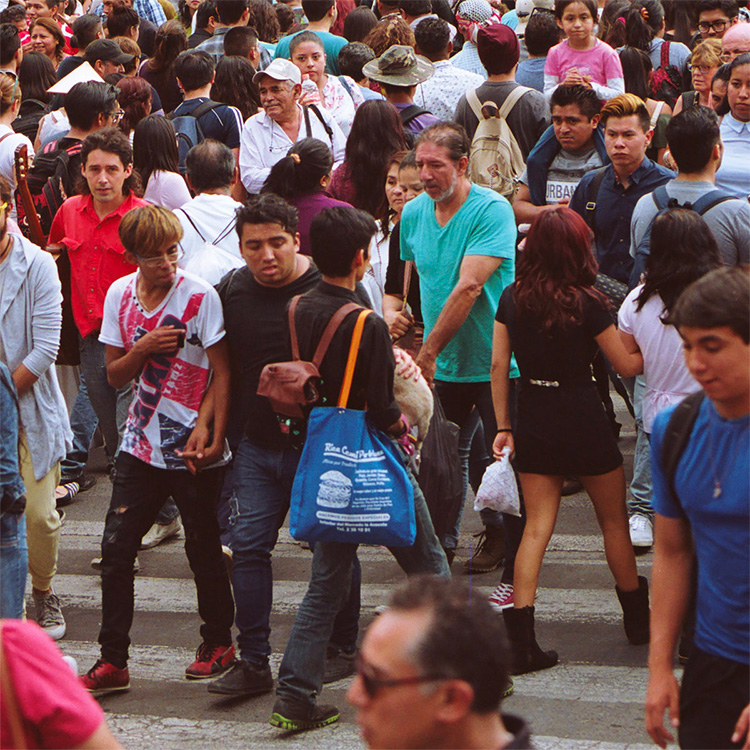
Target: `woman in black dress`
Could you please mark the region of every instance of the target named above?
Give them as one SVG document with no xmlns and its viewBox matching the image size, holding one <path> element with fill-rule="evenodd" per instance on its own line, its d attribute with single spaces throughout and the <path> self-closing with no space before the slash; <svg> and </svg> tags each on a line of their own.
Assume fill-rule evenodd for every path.
<svg viewBox="0 0 750 750">
<path fill-rule="evenodd" d="M 648 642 L 648 592 L 646 579 L 638 576 L 628 528 L 623 461 L 591 376 L 591 362 L 599 347 L 622 376 L 632 376 L 642 371 L 642 356 L 626 352 L 614 327 L 606 298 L 594 289 L 597 267 L 591 249 L 591 233 L 580 215 L 563 206 L 543 213 L 532 223 L 518 267 L 515 283 L 506 288 L 500 299 L 494 328 L 492 374 L 492 386 L 498 431 L 493 447 L 496 458 L 506 446 L 514 453 L 526 506 L 526 524 L 515 565 L 513 609 L 503 610 L 514 656 L 514 674 L 552 667 L 557 661 L 556 651 L 542 652 L 534 636 L 534 602 L 542 560 L 555 526 L 564 476 L 579 476 L 593 503 L 604 540 L 605 553 L 624 612 L 626 633 L 632 644 Z M 508 402 L 508 379 L 511 351 L 515 355 L 521 374 L 516 431 L 512 431 Z"/>
</svg>

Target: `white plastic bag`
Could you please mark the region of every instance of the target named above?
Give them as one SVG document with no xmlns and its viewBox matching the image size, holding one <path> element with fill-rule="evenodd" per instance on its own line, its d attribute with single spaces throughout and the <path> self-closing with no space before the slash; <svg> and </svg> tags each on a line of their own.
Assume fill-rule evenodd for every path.
<svg viewBox="0 0 750 750">
<path fill-rule="evenodd" d="M 520 502 L 516 478 L 509 459 L 510 450 L 506 447 L 502 452 L 501 457 L 488 467 L 485 472 L 475 499 L 474 510 L 479 511 L 485 508 L 520 517 Z"/>
</svg>

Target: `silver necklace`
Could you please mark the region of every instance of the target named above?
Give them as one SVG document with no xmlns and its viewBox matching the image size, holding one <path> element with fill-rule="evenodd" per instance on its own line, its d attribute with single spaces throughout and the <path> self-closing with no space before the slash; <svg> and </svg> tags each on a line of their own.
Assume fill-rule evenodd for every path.
<svg viewBox="0 0 750 750">
<path fill-rule="evenodd" d="M 740 450 L 736 446 L 732 459 L 729 463 L 724 475 L 720 478 L 718 477 L 714 461 L 713 421 L 713 408 L 709 413 L 708 427 L 709 447 L 709 455 L 714 485 L 713 494 L 713 499 L 718 499 L 722 493 L 722 484 L 726 479 L 730 472 Z"/>
</svg>

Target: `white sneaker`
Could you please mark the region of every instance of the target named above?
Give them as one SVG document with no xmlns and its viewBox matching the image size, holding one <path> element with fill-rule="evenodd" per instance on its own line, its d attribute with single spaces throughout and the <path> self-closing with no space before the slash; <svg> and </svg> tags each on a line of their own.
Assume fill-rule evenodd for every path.
<svg viewBox="0 0 750 750">
<path fill-rule="evenodd" d="M 651 520 L 642 514 L 635 514 L 630 518 L 629 525 L 631 544 L 635 547 L 651 547 L 653 544 L 653 526 Z"/>
<path fill-rule="evenodd" d="M 60 602 L 58 598 L 53 592 L 46 595 L 41 595 L 33 594 L 37 624 L 54 640 L 58 640 L 64 637 L 66 630 L 66 625 L 61 608 Z"/>
<path fill-rule="evenodd" d="M 140 549 L 149 549 L 154 547 L 171 538 L 176 536 L 182 532 L 183 528 L 179 517 L 172 522 L 166 525 L 154 524 L 149 530 L 143 538 L 140 545 Z"/>
</svg>

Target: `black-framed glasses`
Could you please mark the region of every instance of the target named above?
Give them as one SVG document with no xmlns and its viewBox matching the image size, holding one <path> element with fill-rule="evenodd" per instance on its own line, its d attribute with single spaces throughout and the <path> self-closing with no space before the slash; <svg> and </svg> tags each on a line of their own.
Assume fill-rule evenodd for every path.
<svg viewBox="0 0 750 750">
<path fill-rule="evenodd" d="M 431 674 L 395 679 L 387 679 L 375 677 L 365 671 L 366 666 L 361 659 L 357 659 L 356 666 L 357 675 L 361 678 L 363 687 L 368 697 L 373 698 L 377 695 L 380 690 L 384 688 L 420 684 L 429 682 L 442 681 L 447 680 L 452 678 L 439 674 Z"/>
<path fill-rule="evenodd" d="M 729 21 L 714 21 L 709 23 L 703 22 L 698 24 L 698 30 L 702 33 L 707 33 L 710 31 L 717 33 L 723 33 L 729 24 Z"/>
<path fill-rule="evenodd" d="M 180 247 L 176 247 L 165 254 L 157 256 L 145 257 L 132 252 L 132 254 L 139 262 L 147 266 L 156 267 L 162 264 L 165 260 L 171 263 L 178 262 L 184 255 L 184 250 Z"/>
</svg>

